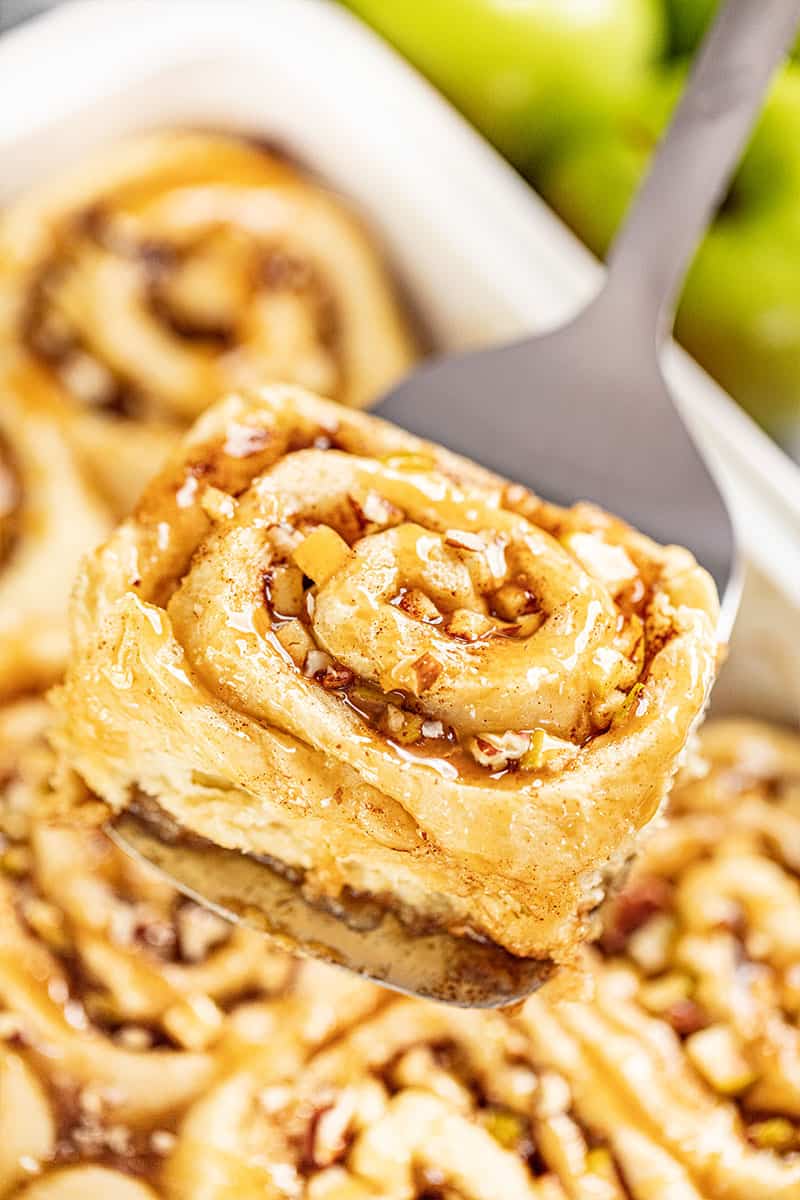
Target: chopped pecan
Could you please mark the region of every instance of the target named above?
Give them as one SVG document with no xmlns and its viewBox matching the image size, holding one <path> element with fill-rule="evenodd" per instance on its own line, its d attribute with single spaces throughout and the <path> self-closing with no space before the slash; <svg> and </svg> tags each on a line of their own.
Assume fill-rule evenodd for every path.
<svg viewBox="0 0 800 1200">
<path fill-rule="evenodd" d="M 415 619 L 430 623 L 440 620 L 441 614 L 438 608 L 425 592 L 415 588 L 411 588 L 404 592 L 397 603 L 399 608 Z"/>
<path fill-rule="evenodd" d="M 538 610 L 538 603 L 534 593 L 518 584 L 509 582 L 502 585 L 491 597 L 491 603 L 492 611 L 500 618 L 507 621 L 516 621 L 519 617 L 533 613 Z"/>
<path fill-rule="evenodd" d="M 709 1018 L 699 1004 L 688 998 L 673 1003 L 663 1014 L 677 1034 L 682 1037 L 687 1037 L 705 1028 L 709 1023 Z"/>
<path fill-rule="evenodd" d="M 664 911 L 670 907 L 672 892 L 669 884 L 661 878 L 652 876 L 636 880 L 616 898 L 601 944 L 606 952 L 612 954 L 620 953 L 625 947 L 628 937 L 645 923 L 654 914 Z"/>
<path fill-rule="evenodd" d="M 472 755 L 479 764 L 496 770 L 503 769 L 511 763 L 518 763 L 529 748 L 531 740 L 529 734 L 507 731 L 501 734 L 489 733 L 470 738 L 467 744 Z"/>
<path fill-rule="evenodd" d="M 447 530 L 445 536 L 445 543 L 449 546 L 456 548 L 463 549 L 475 552 L 485 552 L 486 547 L 479 535 L 472 531 L 454 530 Z"/>
<path fill-rule="evenodd" d="M 430 689 L 439 677 L 443 668 L 441 663 L 431 654 L 427 652 L 414 662 L 413 667 L 417 681 L 417 695 Z"/>
<path fill-rule="evenodd" d="M 352 670 L 340 663 L 332 662 L 325 670 L 320 679 L 322 686 L 327 690 L 342 690 L 347 688 L 354 680 L 354 674 Z"/>
<path fill-rule="evenodd" d="M 321 679 L 326 672 L 332 667 L 333 663 L 331 656 L 324 651 L 314 648 L 309 651 L 304 666 L 304 674 L 308 677 Z"/>
<path fill-rule="evenodd" d="M 383 726 L 388 735 L 402 744 L 412 744 L 420 739 L 424 723 L 424 719 L 416 713 L 409 712 L 389 703 L 383 718 Z"/>
<path fill-rule="evenodd" d="M 403 514 L 399 508 L 377 492 L 369 489 L 361 498 L 348 494 L 348 501 L 363 532 L 372 532 L 390 527 L 397 524 L 402 520 Z"/>
</svg>

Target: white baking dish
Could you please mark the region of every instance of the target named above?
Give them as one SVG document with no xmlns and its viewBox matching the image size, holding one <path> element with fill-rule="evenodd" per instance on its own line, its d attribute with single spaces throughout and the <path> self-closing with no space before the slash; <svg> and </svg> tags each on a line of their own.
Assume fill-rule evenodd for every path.
<svg viewBox="0 0 800 1200">
<path fill-rule="evenodd" d="M 342 10 L 317 0 L 186 0 L 172 4 L 145 5 L 138 0 L 83 0 L 41 17 L 0 41 L 0 201 L 98 145 L 133 130 L 177 123 L 243 130 L 279 143 L 357 205 L 381 235 L 398 272 L 437 345 L 452 348 L 551 325 L 570 313 L 599 285 L 599 267 L 528 188 L 417 75 Z M 671 349 L 667 365 L 678 399 L 710 454 L 734 506 L 747 564 L 745 596 L 729 663 L 714 697 L 716 705 L 797 721 L 800 717 L 800 473 L 680 350 Z"/>
</svg>

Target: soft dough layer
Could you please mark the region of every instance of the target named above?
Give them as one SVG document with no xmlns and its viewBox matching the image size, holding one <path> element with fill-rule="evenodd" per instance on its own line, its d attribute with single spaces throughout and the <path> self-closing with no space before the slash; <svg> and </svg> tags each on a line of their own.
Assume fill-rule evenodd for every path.
<svg viewBox="0 0 800 1200">
<path fill-rule="evenodd" d="M 93 789 L 117 810 L 144 793 L 185 826 L 223 845 L 274 856 L 304 871 L 309 893 L 335 899 L 346 889 L 380 896 L 415 920 L 484 934 L 517 954 L 563 959 L 587 932 L 606 885 L 660 805 L 705 700 L 714 671 L 716 599 L 712 583 L 685 550 L 656 544 L 587 505 L 564 511 L 394 427 L 284 386 L 226 400 L 203 416 L 130 518 L 85 565 L 74 597 L 72 665 L 58 698 L 60 747 Z"/>
<path fill-rule="evenodd" d="M 79 557 L 126 514 L 183 429 L 214 399 L 232 387 L 273 378 L 301 383 L 345 404 L 363 407 L 406 370 L 415 353 L 412 340 L 383 264 L 370 238 L 340 201 L 263 147 L 232 137 L 170 131 L 133 138 L 82 163 L 69 175 L 21 198 L 0 217 L 0 600 L 0 699 L 53 682 L 62 669 L 65 654 L 67 598 Z"/>
</svg>

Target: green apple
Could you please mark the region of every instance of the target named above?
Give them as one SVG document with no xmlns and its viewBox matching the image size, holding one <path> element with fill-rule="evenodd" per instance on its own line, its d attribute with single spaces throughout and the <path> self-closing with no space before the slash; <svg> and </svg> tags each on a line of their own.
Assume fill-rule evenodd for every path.
<svg viewBox="0 0 800 1200">
<path fill-rule="evenodd" d="M 597 128 L 613 112 L 663 50 L 667 36 L 663 0 L 343 0 L 425 73 L 517 166 L 528 169 L 557 138 L 590 127 Z"/>
<path fill-rule="evenodd" d="M 596 255 L 604 257 L 615 232 L 626 212 L 648 162 L 682 89 L 685 78 L 685 67 L 661 67 L 635 89 L 613 123 L 591 134 L 560 145 L 541 164 L 533 180 L 544 197 Z"/>
<path fill-rule="evenodd" d="M 719 6 L 719 0 L 665 0 L 668 18 L 670 48 L 673 54 L 680 55 L 692 53 L 699 44 Z M 800 39 L 795 44 L 795 57 L 800 51 Z"/>
<path fill-rule="evenodd" d="M 691 53 L 699 43 L 716 10 L 718 0 L 666 0 L 670 32 L 670 43 L 672 51 L 677 54 Z"/>
<path fill-rule="evenodd" d="M 763 425 L 779 438 L 788 438 L 800 419 L 800 65 L 787 67 L 774 86 L 758 126 L 723 205 L 690 269 L 679 307 L 676 332 L 683 344 Z M 555 154 L 538 179 L 541 192 L 596 253 L 604 254 L 635 190 L 679 89 L 674 70 L 640 90 L 615 127 L 599 138 L 583 140 Z"/>
</svg>

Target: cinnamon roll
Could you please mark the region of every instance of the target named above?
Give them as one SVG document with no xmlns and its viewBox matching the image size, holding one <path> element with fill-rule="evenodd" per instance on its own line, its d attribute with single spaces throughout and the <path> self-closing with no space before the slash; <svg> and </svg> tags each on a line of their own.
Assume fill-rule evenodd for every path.
<svg viewBox="0 0 800 1200">
<path fill-rule="evenodd" d="M 0 549 L 0 699 L 54 681 L 62 668 L 65 640 L 63 613 L 79 555 L 98 541 L 133 502 L 184 426 L 231 386 L 274 379 L 304 383 L 345 404 L 363 407 L 408 368 L 414 355 L 413 340 L 376 250 L 356 219 L 334 198 L 274 154 L 238 138 L 173 131 L 146 135 L 105 151 L 69 176 L 21 199 L 0 217 Z"/>
<path fill-rule="evenodd" d="M 648 839 L 628 885 L 607 913 L 602 941 L 587 954 L 594 999 L 563 1003 L 540 992 L 513 1015 L 465 1012 L 399 998 L 333 970 L 268 953 L 258 936 L 223 929 L 123 858 L 95 830 L 62 826 L 43 831 L 35 800 L 52 768 L 43 703 L 24 701 L 0 711 L 0 1194 L 26 1200 L 247 1200 L 270 1196 L 296 1200 L 440 1200 L 794 1200 L 800 1192 L 800 1114 L 797 1103 L 798 953 L 795 945 L 800 887 L 800 738 L 748 722 L 713 723 L 700 737 L 709 772 L 673 790 L 670 820 Z"/>
<path fill-rule="evenodd" d="M 518 955 L 563 961 L 587 932 L 606 887 L 661 804 L 692 728 L 703 710 L 714 668 L 716 599 L 712 583 L 685 550 L 661 547 L 587 504 L 561 510 L 447 452 L 373 418 L 345 410 L 288 386 L 230 397 L 203 416 L 127 521 L 84 566 L 75 595 L 72 664 L 58 697 L 58 746 L 90 786 L 116 811 L 142 798 L 190 831 L 227 847 L 271 857 L 299 872 L 312 899 L 337 906 L 353 894 L 372 896 L 417 927 L 434 926 L 490 939 Z"/>
<path fill-rule="evenodd" d="M 50 715 L 44 702 L 32 699 L 0 710 L 0 1194 L 53 1200 L 79 1195 L 91 1200 L 134 1200 L 154 1196 L 155 1179 L 176 1142 L 177 1126 L 187 1106 L 256 1049 L 265 1062 L 265 1044 L 273 1039 L 272 1071 L 296 1071 L 313 1045 L 333 1035 L 341 1024 L 375 1008 L 375 989 L 308 964 L 301 972 L 286 955 L 271 953 L 256 934 L 233 928 L 179 896 L 152 873 L 123 856 L 99 831 L 43 819 L 53 759 L 45 738 Z"/>
<path fill-rule="evenodd" d="M 451 1197 L 461 1200 L 565 1200 L 569 1195 L 621 1200 L 626 1195 L 607 1140 L 591 1135 L 571 1111 L 570 1083 L 556 1072 L 538 1072 L 523 1025 L 496 1014 L 448 1010 L 431 1004 L 396 1000 L 316 1054 L 293 1080 L 279 1078 L 254 1060 L 233 1073 L 191 1109 L 180 1128 L 179 1142 L 164 1166 L 163 1185 L 168 1200 L 222 1200 L 230 1160 L 253 1162 L 251 1174 L 236 1176 L 239 1200 L 252 1200 L 269 1193 L 270 1181 L 281 1181 L 273 1194 L 322 1200 L 404 1200 L 416 1197 Z"/>
<path fill-rule="evenodd" d="M 88 486 L 58 426 L 42 413 L 29 407 L 14 391 L 5 391 L 0 402 L 0 700 L 50 685 L 61 673 L 68 651 L 67 609 L 69 592 L 82 554 L 106 535 L 110 527 L 109 515 L 96 493 Z"/>
<path fill-rule="evenodd" d="M 690 1173 L 701 1195 L 736 1200 L 789 1200 L 800 1194 L 800 737 L 749 721 L 731 720 L 711 724 L 702 738 L 708 774 L 674 790 L 669 822 L 647 843 L 628 884 L 607 914 L 597 972 L 597 997 L 593 1006 L 564 1006 L 545 1022 L 535 997 L 525 1009 L 525 1020 L 544 1063 L 569 1065 L 575 1079 L 580 1077 L 585 1118 L 610 1135 L 622 1120 L 634 1123 Z"/>
<path fill-rule="evenodd" d="M 737 721 L 712 724 L 703 740 L 709 773 L 675 789 L 671 819 L 646 842 L 629 884 L 608 912 L 601 948 L 586 952 L 594 993 L 592 1000 L 559 1002 L 541 991 L 511 1016 L 448 1010 L 418 1002 L 394 1000 L 312 1055 L 292 1081 L 276 1078 L 254 1059 L 190 1108 L 162 1178 L 168 1198 L 222 1198 L 227 1156 L 265 1158 L 260 1172 L 242 1179 L 242 1200 L 259 1195 L 268 1174 L 284 1181 L 285 1195 L 331 1200 L 441 1196 L 470 1200 L 560 1200 L 596 1197 L 606 1200 L 794 1200 L 800 1193 L 800 1110 L 798 1106 L 800 984 L 800 738 L 764 726 Z"/>
</svg>

